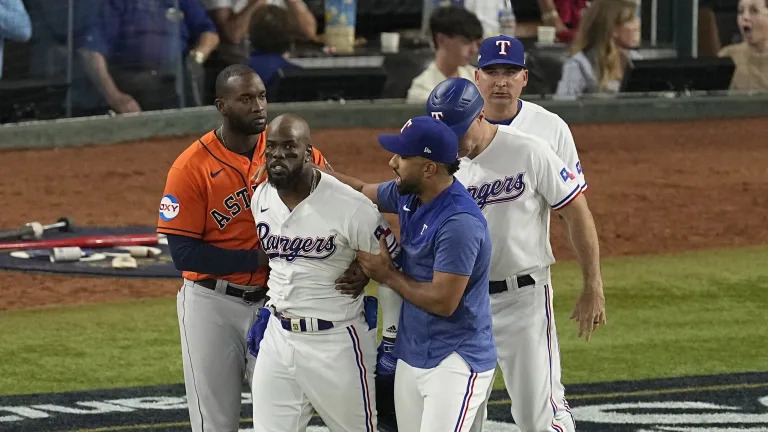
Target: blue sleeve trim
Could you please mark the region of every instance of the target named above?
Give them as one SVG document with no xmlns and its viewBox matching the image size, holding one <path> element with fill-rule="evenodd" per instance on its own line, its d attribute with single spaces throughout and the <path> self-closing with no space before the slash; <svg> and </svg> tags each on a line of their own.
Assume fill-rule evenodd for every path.
<svg viewBox="0 0 768 432">
<path fill-rule="evenodd" d="M 581 191 L 581 186 L 577 185 L 564 199 L 552 206 L 552 208 L 556 210 L 561 208 L 568 204 L 572 199 L 576 198 Z"/>
</svg>

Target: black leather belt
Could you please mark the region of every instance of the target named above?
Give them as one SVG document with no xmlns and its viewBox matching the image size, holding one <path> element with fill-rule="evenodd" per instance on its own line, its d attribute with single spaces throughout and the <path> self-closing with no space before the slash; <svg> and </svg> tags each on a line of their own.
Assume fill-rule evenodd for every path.
<svg viewBox="0 0 768 432">
<path fill-rule="evenodd" d="M 489 290 L 490 294 L 495 294 L 508 291 L 507 281 L 491 281 L 489 284 Z M 535 285 L 535 281 L 531 275 L 524 275 L 522 276 L 517 276 L 517 283 L 518 287 L 523 287 L 533 285 Z"/>
<path fill-rule="evenodd" d="M 259 302 L 266 297 L 267 289 L 262 287 L 258 287 L 254 290 L 244 290 L 228 284 L 225 290 L 225 294 L 242 299 L 242 300 L 248 304 Z M 196 284 L 215 291 L 217 282 L 215 279 L 204 279 L 199 281 L 195 281 Z"/>
</svg>

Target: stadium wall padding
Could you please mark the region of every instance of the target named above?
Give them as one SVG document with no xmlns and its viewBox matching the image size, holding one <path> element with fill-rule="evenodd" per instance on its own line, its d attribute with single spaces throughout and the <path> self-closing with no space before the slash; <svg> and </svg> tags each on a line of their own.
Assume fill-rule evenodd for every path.
<svg viewBox="0 0 768 432">
<path fill-rule="evenodd" d="M 141 113 L 127 115 L 86 117 L 45 121 L 34 121 L 0 126 L 0 149 L 44 148 L 113 143 L 140 140 L 160 136 L 199 135 L 219 125 L 219 115 L 213 106 Z M 692 96 L 680 98 L 655 97 L 651 98 L 591 99 L 576 101 L 563 101 L 543 100 L 535 102 L 558 114 L 569 124 L 665 121 L 674 121 L 713 118 L 768 116 L 768 93 L 752 95 L 726 96 Z M 306 118 L 312 128 L 349 128 L 353 127 L 400 128 L 408 118 L 426 114 L 422 105 L 403 104 L 401 100 L 380 100 L 373 102 L 348 102 L 344 104 L 318 102 L 308 103 L 270 104 L 268 108 L 269 119 L 286 112 L 294 112 Z"/>
</svg>

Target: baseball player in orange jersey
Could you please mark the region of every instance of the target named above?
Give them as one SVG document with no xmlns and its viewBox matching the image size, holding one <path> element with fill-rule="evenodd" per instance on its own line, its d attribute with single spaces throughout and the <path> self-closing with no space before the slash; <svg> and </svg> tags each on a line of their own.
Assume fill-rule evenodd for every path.
<svg viewBox="0 0 768 432">
<path fill-rule="evenodd" d="M 204 135 L 189 147 L 176 159 L 169 172 L 159 211 L 158 232 L 167 235 L 174 263 L 183 273 L 184 282 L 177 296 L 177 304 L 186 390 L 192 431 L 235 432 L 239 429 L 243 378 L 247 376 L 250 382 L 255 359 L 248 353 L 246 345 L 248 330 L 255 320 L 257 309 L 265 303 L 268 262 L 260 247 L 252 213 L 250 209 L 252 193 L 257 185 L 250 179 L 265 161 L 266 91 L 260 77 L 246 65 L 234 65 L 222 70 L 216 81 L 216 106 L 223 118 L 221 127 Z M 346 291 L 361 292 L 368 280 L 354 263 L 344 275 L 345 284 L 339 285 Z M 328 166 L 318 149 L 313 149 L 312 160 L 318 166 Z"/>
</svg>

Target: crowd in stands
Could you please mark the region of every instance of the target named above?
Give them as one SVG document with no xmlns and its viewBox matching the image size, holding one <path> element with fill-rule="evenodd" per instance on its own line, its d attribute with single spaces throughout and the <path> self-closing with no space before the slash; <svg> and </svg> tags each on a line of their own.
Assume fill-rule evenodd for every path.
<svg viewBox="0 0 768 432">
<path fill-rule="evenodd" d="M 27 41 L 31 38 L 32 27 L 30 18 L 21 0 L 5 0 L 0 3 L 0 78 L 2 77 L 3 61 L 3 47 L 5 39 L 23 42 Z"/>
<path fill-rule="evenodd" d="M 640 44 L 641 26 L 638 0 L 538 0 L 543 24 L 556 28 L 556 41 L 569 44 L 571 56 L 564 63 L 554 97 L 564 99 L 577 98 L 585 94 L 614 94 L 618 92 L 627 66 L 640 57 L 636 49 Z M 470 79 L 474 76 L 473 58 L 481 41 L 481 20 L 468 7 L 446 6 L 433 12 L 430 18 L 430 30 L 435 49 L 435 60 L 413 81 L 407 96 L 408 103 L 424 102 L 430 89 L 446 78 L 462 77 Z M 735 90 L 768 90 L 768 0 L 739 0 L 737 19 L 742 42 L 730 45 L 720 49 L 716 31 L 711 29 L 711 2 L 703 2 L 699 21 L 705 21 L 700 36 L 706 39 L 699 45 L 718 48 L 708 51 L 732 58 L 736 67 L 730 89 Z M 714 55 L 704 51 L 703 55 Z"/>
<path fill-rule="evenodd" d="M 323 45 L 316 17 L 304 0 L 75 0 L 71 27 L 66 16 L 66 7 L 46 0 L 1 0 L 0 5 L 0 78 L 9 65 L 3 65 L 3 46 L 5 41 L 26 42 L 29 47 L 28 66 L 30 78 L 46 79 L 67 76 L 73 115 L 103 114 L 108 110 L 121 113 L 212 104 L 216 74 L 228 65 L 236 63 L 249 64 L 263 79 L 269 92 L 279 70 L 300 67 L 290 56 L 298 40 Z M 554 97 L 575 98 L 588 93 L 617 93 L 625 68 L 638 58 L 636 50 L 640 43 L 641 26 L 638 0 L 535 0 L 540 12 L 539 25 L 555 27 L 557 43 L 568 45 L 570 57 L 563 64 Z M 422 103 L 436 84 L 452 76 L 473 79 L 481 40 L 504 31 L 499 18 L 518 1 L 454 0 L 425 0 L 433 5 L 426 20 L 434 58 L 412 82 L 404 97 L 409 102 Z M 715 33 L 710 1 L 702 0 L 699 21 L 700 54 L 733 58 L 736 68 L 730 88 L 736 90 L 768 90 L 768 0 L 739 0 L 736 17 L 740 38 L 723 46 Z M 70 72 L 67 68 L 69 55 L 73 60 Z"/>
<path fill-rule="evenodd" d="M 249 64 L 268 80 L 278 69 L 292 66 L 286 59 L 294 40 L 301 38 L 312 40 L 317 38 L 317 22 L 303 0 L 74 0 L 74 13 L 71 37 L 73 64 L 69 90 L 72 94 L 73 116 L 103 114 L 110 110 L 121 113 L 206 105 L 213 102 L 215 76 L 228 65 L 236 63 Z M 53 6 L 49 0 L 1 0 L 0 5 L 0 48 L 5 39 L 29 43 L 29 75 L 34 78 L 49 79 L 66 76 L 69 36 L 66 4 Z"/>
</svg>

